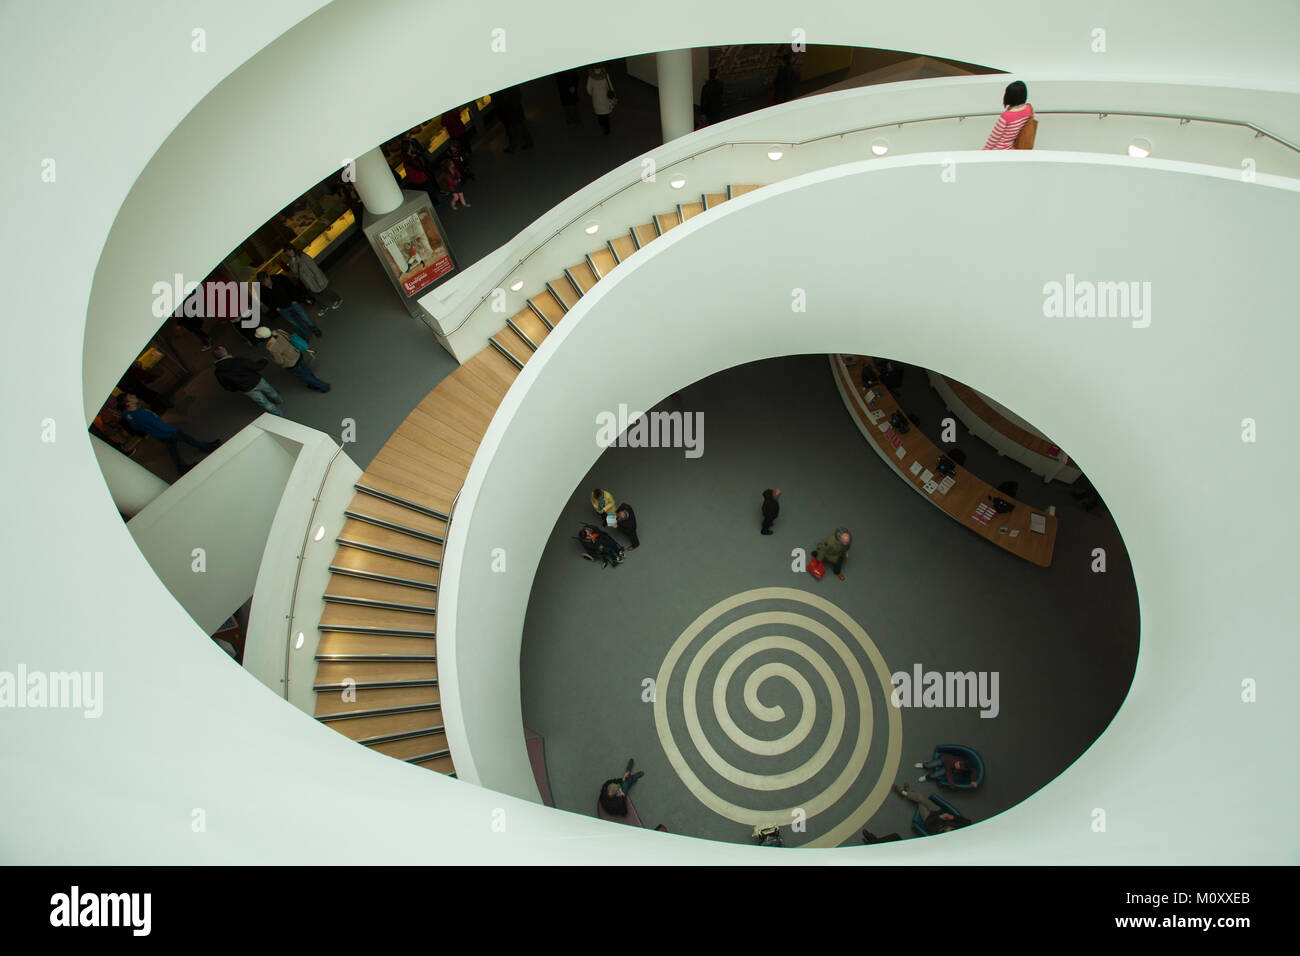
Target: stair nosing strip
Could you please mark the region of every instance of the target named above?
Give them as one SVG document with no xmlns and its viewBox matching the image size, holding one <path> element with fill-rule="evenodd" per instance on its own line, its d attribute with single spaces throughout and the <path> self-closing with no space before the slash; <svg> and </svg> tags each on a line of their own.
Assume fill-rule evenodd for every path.
<svg viewBox="0 0 1300 956">
<path fill-rule="evenodd" d="M 317 631 L 331 631 L 339 633 L 345 633 L 378 636 L 409 637 L 431 639 L 436 638 L 436 632 L 432 630 L 419 630 L 411 628 L 399 628 L 369 625 L 336 625 L 320 624 Z"/>
<path fill-rule="evenodd" d="M 425 687 L 438 686 L 438 679 L 395 680 L 366 682 L 356 682 L 349 684 L 340 683 L 326 684 L 313 684 L 313 692 L 320 693 L 329 691 L 354 690 L 389 689 L 407 687 Z"/>
<path fill-rule="evenodd" d="M 420 539 L 435 544 L 441 545 L 445 543 L 444 539 L 434 534 L 407 527 L 388 520 L 354 511 L 350 507 L 344 510 L 344 518 L 351 518 L 392 531 Z"/>
<path fill-rule="evenodd" d="M 622 261 L 619 255 L 612 239 L 607 241 L 607 247 L 614 259 L 616 265 L 621 263 Z"/>
<path fill-rule="evenodd" d="M 322 599 L 328 604 L 339 604 L 354 607 L 389 610 L 404 612 L 436 615 L 436 607 L 432 607 L 373 599 L 326 593 Z"/>
<path fill-rule="evenodd" d="M 436 592 L 438 584 L 418 580 L 398 577 L 381 573 L 348 568 L 331 564 L 328 570 L 333 573 L 355 578 Z"/>
<path fill-rule="evenodd" d="M 507 318 L 507 327 L 515 333 L 533 352 L 537 352 L 538 346 L 514 322 L 513 318 Z"/>
<path fill-rule="evenodd" d="M 403 758 L 405 762 L 412 763 L 421 763 L 426 761 L 443 757 L 451 757 L 450 749 L 445 749 L 440 751 L 436 751 L 421 755 L 417 755 L 407 758 Z M 455 778 L 455 773 L 445 775 L 450 777 Z"/>
<path fill-rule="evenodd" d="M 591 254 L 589 253 L 584 256 L 587 265 L 592 272 L 597 282 L 599 282 L 603 277 L 603 275 L 597 267 Z"/>
<path fill-rule="evenodd" d="M 562 297 L 555 289 L 551 281 L 547 279 L 546 286 L 548 291 L 559 305 L 566 315 L 570 308 Z"/>
<path fill-rule="evenodd" d="M 440 702 L 427 702 L 422 703 L 348 712 L 315 715 L 316 720 L 323 723 L 330 723 L 347 719 L 394 715 L 404 713 L 417 712 L 429 710 L 440 710 Z"/>
<path fill-rule="evenodd" d="M 418 504 L 391 493 L 381 491 L 358 482 L 354 484 L 354 489 L 371 496 L 397 504 L 430 517 L 447 522 L 449 519 L 448 515 L 423 505 Z"/>
<path fill-rule="evenodd" d="M 339 545 L 412 562 L 424 566 L 440 568 L 440 560 L 401 552 L 381 546 L 345 538 L 337 537 L 334 542 Z"/>
<path fill-rule="evenodd" d="M 529 307 L 533 312 L 543 323 L 547 327 L 548 331 L 554 331 L 554 326 L 541 310 L 532 301 L 532 297 L 526 300 Z"/>
<path fill-rule="evenodd" d="M 392 654 L 317 654 L 314 659 L 318 662 L 329 663 L 436 663 L 436 655 Z"/>
<path fill-rule="evenodd" d="M 493 338 L 489 338 L 489 345 L 493 348 L 519 370 L 523 370 L 523 363 L 503 346 Z"/>
<path fill-rule="evenodd" d="M 445 725 L 436 726 L 412 731 L 397 732 L 392 734 L 380 735 L 369 738 L 356 739 L 355 742 L 366 746 L 373 746 L 379 744 L 388 743 L 425 736 L 430 736 L 440 733 L 445 733 Z"/>
</svg>

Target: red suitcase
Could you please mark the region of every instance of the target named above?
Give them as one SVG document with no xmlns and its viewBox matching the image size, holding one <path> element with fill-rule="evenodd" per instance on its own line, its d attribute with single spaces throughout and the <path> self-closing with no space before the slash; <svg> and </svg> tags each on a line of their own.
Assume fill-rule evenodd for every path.
<svg viewBox="0 0 1300 956">
<path fill-rule="evenodd" d="M 817 558 L 814 557 L 809 560 L 807 568 L 808 573 L 816 580 L 820 580 L 824 577 L 825 569 L 823 563 Z"/>
</svg>

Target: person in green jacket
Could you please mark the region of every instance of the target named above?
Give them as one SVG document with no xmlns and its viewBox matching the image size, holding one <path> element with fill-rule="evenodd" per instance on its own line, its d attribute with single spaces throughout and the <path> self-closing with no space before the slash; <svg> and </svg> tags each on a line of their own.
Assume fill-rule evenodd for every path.
<svg viewBox="0 0 1300 956">
<path fill-rule="evenodd" d="M 812 556 L 831 566 L 833 571 L 840 580 L 845 580 L 842 569 L 851 544 L 851 535 L 847 528 L 836 528 L 832 535 L 821 541 L 813 551 Z"/>
</svg>

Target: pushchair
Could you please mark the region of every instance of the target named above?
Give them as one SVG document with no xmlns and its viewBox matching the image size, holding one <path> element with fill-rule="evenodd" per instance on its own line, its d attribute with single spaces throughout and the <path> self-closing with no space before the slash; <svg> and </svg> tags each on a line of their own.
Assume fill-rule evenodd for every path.
<svg viewBox="0 0 1300 956">
<path fill-rule="evenodd" d="M 584 550 L 583 559 L 591 561 L 601 561 L 602 568 L 622 563 L 625 557 L 625 549 L 608 533 L 595 526 L 584 523 L 575 539 L 581 544 Z"/>
</svg>

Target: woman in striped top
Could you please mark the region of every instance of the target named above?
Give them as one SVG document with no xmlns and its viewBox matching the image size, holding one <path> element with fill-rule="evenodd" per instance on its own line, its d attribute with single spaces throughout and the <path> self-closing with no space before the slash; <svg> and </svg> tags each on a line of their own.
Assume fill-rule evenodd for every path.
<svg viewBox="0 0 1300 956">
<path fill-rule="evenodd" d="M 1026 122 L 1033 117 L 1033 108 L 1027 101 L 1027 87 L 1022 81 L 1015 81 L 1007 86 L 1004 95 L 1005 110 L 999 117 L 983 149 L 1011 149 L 1015 147 L 1015 142 Z"/>
</svg>

